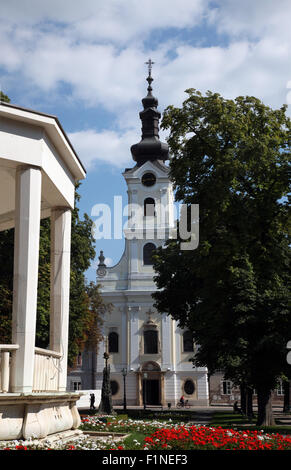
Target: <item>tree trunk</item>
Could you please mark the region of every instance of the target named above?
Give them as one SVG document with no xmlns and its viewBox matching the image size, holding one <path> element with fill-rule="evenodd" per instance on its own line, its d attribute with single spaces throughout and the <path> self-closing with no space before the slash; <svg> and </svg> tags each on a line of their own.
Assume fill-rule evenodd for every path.
<svg viewBox="0 0 291 470">
<path fill-rule="evenodd" d="M 290 381 L 284 381 L 283 383 L 284 397 L 284 401 L 283 412 L 290 412 Z"/>
<path fill-rule="evenodd" d="M 241 384 L 240 387 L 240 396 L 241 396 L 240 400 L 241 406 L 241 410 L 243 414 L 246 414 L 247 409 L 246 404 L 246 389 L 245 384 Z"/>
<path fill-rule="evenodd" d="M 271 426 L 275 425 L 275 421 L 273 416 L 272 407 L 272 399 L 271 390 L 261 387 L 262 388 L 258 388 L 258 409 L 257 426 Z"/>
<path fill-rule="evenodd" d="M 253 389 L 249 387 L 246 387 L 246 397 L 247 395 L 246 402 L 246 413 L 249 418 L 251 418 L 254 416 L 253 411 Z"/>
<path fill-rule="evenodd" d="M 92 355 L 92 389 L 95 390 L 97 389 L 97 355 L 97 351 L 93 349 L 91 353 Z"/>
</svg>

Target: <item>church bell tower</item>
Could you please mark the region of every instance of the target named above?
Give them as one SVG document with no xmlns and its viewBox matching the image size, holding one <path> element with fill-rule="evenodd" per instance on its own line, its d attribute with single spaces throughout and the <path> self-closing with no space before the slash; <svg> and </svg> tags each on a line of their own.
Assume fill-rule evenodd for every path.
<svg viewBox="0 0 291 470">
<path fill-rule="evenodd" d="M 139 114 L 141 121 L 141 140 L 130 148 L 134 165 L 123 172 L 123 176 L 127 185 L 128 201 L 128 221 L 124 230 L 125 248 L 120 260 L 115 266 L 106 267 L 103 252 L 100 253 L 97 275 L 97 283 L 101 284 L 101 294 L 105 302 L 113 305 L 113 310 L 105 316 L 103 328 L 104 342 L 100 344 L 97 360 L 97 388 L 101 388 L 104 363 L 104 352 L 109 353 L 109 359 L 111 379 L 112 403 L 118 405 L 123 404 L 123 374 L 126 370 L 126 396 L 128 405 L 157 405 L 176 404 L 182 394 L 192 403 L 197 402 L 202 405 L 208 403 L 207 376 L 204 369 L 194 371 L 189 360 L 193 355 L 194 345 L 186 346 L 184 333 L 172 318 L 154 310 L 152 294 L 158 289 L 154 283 L 153 254 L 156 248 L 175 235 L 175 225 L 174 200 L 172 184 L 169 178 L 169 168 L 165 163 L 169 158 L 169 147 L 159 139 L 159 122 L 161 115 L 158 109 L 158 99 L 152 95 L 152 62 L 148 60 L 147 94 L 142 100 L 143 109 Z M 189 391 L 188 396 L 184 388 Z"/>
</svg>

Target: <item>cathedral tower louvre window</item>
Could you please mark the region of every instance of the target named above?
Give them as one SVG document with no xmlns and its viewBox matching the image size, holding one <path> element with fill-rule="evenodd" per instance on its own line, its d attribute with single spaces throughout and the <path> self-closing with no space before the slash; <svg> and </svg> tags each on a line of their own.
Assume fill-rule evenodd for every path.
<svg viewBox="0 0 291 470">
<path fill-rule="evenodd" d="M 144 200 L 144 216 L 156 216 L 155 207 L 155 200 L 152 198 L 149 197 Z"/>
<path fill-rule="evenodd" d="M 151 243 L 148 243 L 144 245 L 143 250 L 143 259 L 144 265 L 153 265 L 153 260 L 152 256 L 154 251 L 156 248 L 155 244 Z"/>
</svg>

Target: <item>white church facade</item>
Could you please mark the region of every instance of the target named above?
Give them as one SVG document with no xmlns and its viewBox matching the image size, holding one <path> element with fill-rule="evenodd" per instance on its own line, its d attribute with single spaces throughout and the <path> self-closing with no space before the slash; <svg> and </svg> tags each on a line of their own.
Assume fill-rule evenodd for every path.
<svg viewBox="0 0 291 470">
<path fill-rule="evenodd" d="M 112 401 L 114 406 L 122 404 L 124 397 L 124 380 L 123 373 L 126 369 L 126 400 L 128 405 L 176 405 L 182 395 L 193 405 L 208 405 L 208 385 L 206 368 L 194 368 L 190 360 L 196 348 L 190 332 L 180 329 L 176 321 L 170 317 L 155 310 L 152 295 L 156 290 L 152 257 L 152 251 L 173 235 L 175 226 L 174 202 L 173 189 L 168 175 L 169 169 L 165 162 L 168 158 L 168 145 L 159 140 L 159 124 L 160 114 L 157 109 L 158 101 L 152 94 L 151 81 L 151 67 L 149 65 L 148 94 L 142 101 L 144 109 L 140 114 L 142 125 L 142 137 L 139 143 L 130 147 L 135 165 L 130 169 L 126 169 L 123 173 L 127 186 L 129 210 L 127 227 L 125 231 L 125 250 L 119 262 L 114 267 L 105 267 L 103 252 L 101 252 L 97 272 L 97 283 L 101 284 L 101 293 L 106 303 L 112 304 L 112 312 L 105 315 L 103 329 L 104 340 L 99 347 L 97 360 L 96 389 L 101 389 L 104 364 L 104 351 L 108 352 L 111 378 Z"/>
</svg>

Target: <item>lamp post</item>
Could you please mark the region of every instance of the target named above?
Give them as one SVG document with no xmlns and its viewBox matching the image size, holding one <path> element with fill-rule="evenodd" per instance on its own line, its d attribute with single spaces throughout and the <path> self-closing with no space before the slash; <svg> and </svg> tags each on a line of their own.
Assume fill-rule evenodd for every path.
<svg viewBox="0 0 291 470">
<path fill-rule="evenodd" d="M 146 408 L 146 380 L 148 376 L 149 375 L 145 372 L 143 375 L 143 393 L 144 391 L 143 395 L 145 396 L 143 396 L 144 400 L 144 411 Z"/>
<path fill-rule="evenodd" d="M 126 411 L 126 382 L 127 368 L 123 368 L 122 371 L 123 378 L 124 384 L 124 389 L 123 406 L 123 410 Z"/>
<path fill-rule="evenodd" d="M 108 364 L 109 354 L 106 352 L 105 351 L 103 358 L 104 356 L 105 362 L 105 367 L 107 371 Z"/>
</svg>

